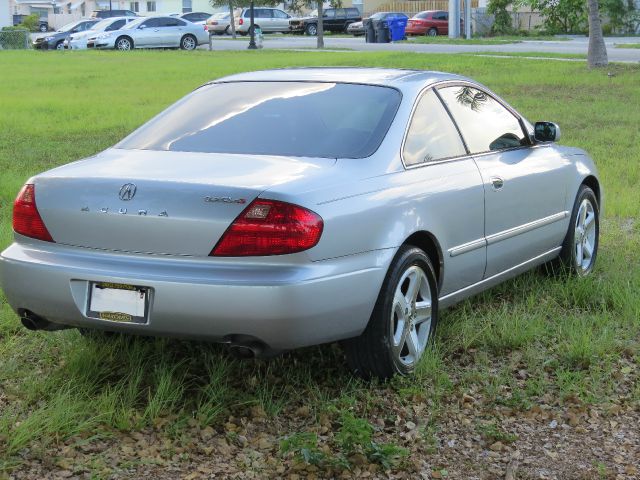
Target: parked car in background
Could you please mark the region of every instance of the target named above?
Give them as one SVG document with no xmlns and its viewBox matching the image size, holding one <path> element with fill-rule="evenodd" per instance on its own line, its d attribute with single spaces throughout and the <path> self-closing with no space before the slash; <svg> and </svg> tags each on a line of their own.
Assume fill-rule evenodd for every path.
<svg viewBox="0 0 640 480">
<path fill-rule="evenodd" d="M 187 13 L 182 13 L 179 17 L 192 23 L 204 25 L 206 24 L 207 19 L 211 17 L 212 13 L 198 12 L 191 12 Z"/>
<path fill-rule="evenodd" d="M 326 8 L 323 13 L 323 27 L 324 31 L 337 32 L 346 32 L 350 24 L 361 21 L 362 18 L 357 8 Z M 318 17 L 317 10 L 314 10 L 309 16 L 291 20 L 289 24 L 290 31 L 294 33 L 305 33 L 308 35 L 317 35 Z"/>
<path fill-rule="evenodd" d="M 418 13 L 408 20 L 407 26 L 405 32 L 408 35 L 426 35 L 431 36 L 444 35 L 448 35 L 448 12 L 444 11 L 424 11 Z M 463 31 L 463 22 L 461 19 L 461 31 Z"/>
<path fill-rule="evenodd" d="M 95 19 L 87 19 L 83 20 L 72 22 L 64 26 L 52 34 L 35 39 L 32 44 L 35 49 L 53 49 L 64 50 L 64 41 L 73 34 L 83 32 L 92 28 L 99 21 Z"/>
<path fill-rule="evenodd" d="M 104 19 L 93 25 L 91 29 L 81 32 L 73 34 L 65 39 L 64 44 L 65 48 L 74 50 L 85 49 L 87 48 L 88 38 L 94 38 L 104 32 L 117 31 L 128 23 L 134 21 L 137 17 L 112 17 Z"/>
<path fill-rule="evenodd" d="M 184 50 L 194 50 L 199 45 L 208 43 L 209 35 L 205 26 L 192 23 L 177 17 L 161 16 L 141 17 L 126 25 L 120 30 L 101 33 L 93 39 L 88 39 L 87 48 L 105 49 L 130 50 L 136 48 L 180 48 Z"/>
<path fill-rule="evenodd" d="M 441 310 L 544 263 L 558 273 L 582 278 L 592 272 L 597 258 L 602 190 L 595 164 L 584 150 L 556 144 L 561 132 L 551 121 L 532 124 L 484 85 L 459 75 L 431 71 L 343 68 L 306 68 L 242 73 L 207 83 L 165 110 L 113 147 L 98 154 L 31 177 L 16 197 L 13 213 L 14 242 L 0 254 L 0 284 L 7 302 L 29 330 L 88 329 L 143 335 L 172 336 L 227 343 L 246 355 L 264 355 L 315 344 L 342 341 L 349 366 L 360 376 L 384 378 L 412 373 L 428 348 Z M 562 289 L 583 289 L 589 285 L 573 281 Z"/>
<path fill-rule="evenodd" d="M 219 35 L 226 34 L 231 34 L 231 17 L 229 12 L 220 12 L 213 15 L 207 19 L 206 23 L 208 31 Z"/>
<path fill-rule="evenodd" d="M 131 10 L 114 9 L 110 10 L 94 10 L 91 15 L 91 18 L 102 19 L 114 17 L 138 17 L 138 14 Z"/>
<path fill-rule="evenodd" d="M 347 27 L 347 32 L 345 33 L 351 34 L 356 37 L 361 36 L 365 34 L 364 27 L 364 19 L 360 21 L 352 23 Z"/>
<path fill-rule="evenodd" d="M 408 16 L 402 12 L 378 12 L 367 18 L 374 20 L 385 20 L 392 16 L 401 16 L 408 20 Z M 361 36 L 365 34 L 364 25 L 364 19 L 363 21 L 357 22 L 350 24 L 346 32 L 355 36 Z"/>
<path fill-rule="evenodd" d="M 254 25 L 266 33 L 280 32 L 285 33 L 289 33 L 289 20 L 293 17 L 282 10 L 276 8 L 254 7 Z M 250 27 L 250 17 L 251 15 L 250 8 L 244 8 L 235 19 L 235 28 L 236 32 L 242 35 L 248 35 Z"/>
<path fill-rule="evenodd" d="M 49 31 L 48 18 L 44 17 L 40 17 L 38 21 L 34 31 L 36 30 L 44 33 L 45 32 Z M 30 15 L 13 14 L 13 26 L 17 26 L 23 24 L 23 21 Z"/>
</svg>

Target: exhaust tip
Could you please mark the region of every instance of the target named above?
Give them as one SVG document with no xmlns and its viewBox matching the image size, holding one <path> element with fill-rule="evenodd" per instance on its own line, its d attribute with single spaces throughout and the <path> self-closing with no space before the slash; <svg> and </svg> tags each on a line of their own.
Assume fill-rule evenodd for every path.
<svg viewBox="0 0 640 480">
<path fill-rule="evenodd" d="M 36 323 L 31 317 L 27 316 L 23 316 L 21 319 L 21 322 L 24 327 L 29 330 L 34 331 L 39 329 Z"/>
<path fill-rule="evenodd" d="M 48 331 L 52 331 L 65 329 L 70 328 L 69 326 L 60 324 L 53 323 L 44 318 L 39 316 L 28 310 L 19 310 L 20 319 L 23 326 L 27 329 L 31 331 L 43 330 Z"/>
</svg>

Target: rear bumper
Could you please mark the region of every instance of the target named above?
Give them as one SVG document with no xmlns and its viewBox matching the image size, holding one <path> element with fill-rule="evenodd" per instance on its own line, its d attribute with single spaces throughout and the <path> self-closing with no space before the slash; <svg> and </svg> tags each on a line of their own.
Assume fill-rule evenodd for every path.
<svg viewBox="0 0 640 480">
<path fill-rule="evenodd" d="M 366 326 L 394 251 L 384 250 L 299 265 L 266 263 L 239 264 L 231 260 L 203 259 L 116 254 L 39 242 L 31 244 L 14 243 L 0 255 L 0 282 L 9 303 L 15 311 L 26 310 L 57 324 L 150 335 L 171 336 L 216 341 L 228 341 L 235 336 L 250 336 L 275 349 L 288 349 L 358 336 Z M 143 325 L 121 323 L 87 317 L 88 281 L 123 283 L 149 287 L 152 293 L 148 323 Z"/>
</svg>

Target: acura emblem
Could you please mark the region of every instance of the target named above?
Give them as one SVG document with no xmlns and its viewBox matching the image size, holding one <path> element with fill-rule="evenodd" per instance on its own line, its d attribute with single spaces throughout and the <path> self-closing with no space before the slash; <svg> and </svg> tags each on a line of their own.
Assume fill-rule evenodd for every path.
<svg viewBox="0 0 640 480">
<path fill-rule="evenodd" d="M 119 192 L 119 196 L 120 200 L 125 201 L 129 201 L 134 198 L 135 194 L 136 194 L 137 188 L 135 184 L 131 183 L 127 183 L 122 186 Z"/>
</svg>

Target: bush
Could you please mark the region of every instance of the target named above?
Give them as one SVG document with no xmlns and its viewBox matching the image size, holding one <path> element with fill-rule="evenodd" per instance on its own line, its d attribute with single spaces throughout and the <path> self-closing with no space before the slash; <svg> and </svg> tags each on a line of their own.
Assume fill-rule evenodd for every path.
<svg viewBox="0 0 640 480">
<path fill-rule="evenodd" d="M 26 17 L 24 17 L 21 26 L 28 31 L 33 32 L 39 31 L 40 21 L 40 16 L 34 13 Z"/>
<path fill-rule="evenodd" d="M 511 0 L 490 0 L 488 4 L 487 13 L 494 15 L 495 20 L 491 28 L 491 34 L 508 34 L 513 33 L 512 16 L 506 9 L 512 2 Z"/>
</svg>

